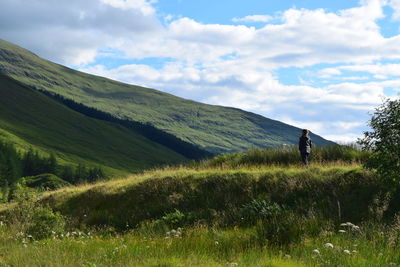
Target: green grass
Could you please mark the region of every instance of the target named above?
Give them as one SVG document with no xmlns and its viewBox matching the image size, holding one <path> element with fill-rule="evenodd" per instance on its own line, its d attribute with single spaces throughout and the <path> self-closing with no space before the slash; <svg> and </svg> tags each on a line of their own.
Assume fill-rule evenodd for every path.
<svg viewBox="0 0 400 267">
<path fill-rule="evenodd" d="M 284 146 L 284 147 L 272 149 L 262 149 L 256 148 L 245 151 L 235 153 L 221 154 L 211 159 L 205 160 L 199 163 L 199 166 L 206 167 L 233 168 L 269 165 L 290 165 L 299 164 L 300 156 L 299 151 L 297 146 Z M 319 147 L 313 148 L 309 160 L 313 164 L 335 164 L 333 165 L 350 164 L 354 163 L 359 164 L 365 162 L 370 154 L 368 151 L 362 151 L 352 146 L 332 145 L 331 146 Z"/>
<path fill-rule="evenodd" d="M 181 237 L 168 237 L 164 234 L 155 234 L 141 230 L 129 232 L 122 235 L 105 235 L 85 232 L 69 236 L 32 242 L 30 238 L 15 237 L 11 235 L 7 228 L 3 226 L 0 230 L 0 249 L 2 253 L 0 260 L 0 266 L 149 266 L 266 266 L 270 267 L 313 266 L 327 267 L 332 266 L 366 266 L 370 267 L 391 266 L 398 266 L 400 258 L 397 245 L 389 244 L 386 237 L 379 233 L 386 229 L 369 226 L 362 227 L 362 233 L 354 236 L 332 232 L 328 232 L 321 236 L 304 239 L 301 243 L 288 247 L 257 246 L 253 241 L 254 233 L 253 229 L 224 229 L 203 227 L 183 228 Z M 327 248 L 323 245 L 329 242 L 333 244 L 334 248 Z M 320 254 L 313 253 L 313 249 L 318 249 Z M 351 255 L 344 253 L 346 249 L 350 251 Z"/>
<path fill-rule="evenodd" d="M 0 259 L 0 266 L 191 266 L 355 266 L 397 266 L 400 262 L 399 250 L 400 242 L 400 220 L 392 217 L 385 219 L 388 203 L 392 201 L 381 189 L 379 180 L 372 171 L 363 170 L 357 163 L 341 161 L 338 165 L 336 161 L 314 164 L 307 169 L 297 165 L 266 165 L 261 164 L 214 167 L 201 165 L 174 167 L 152 170 L 126 178 L 75 187 L 69 187 L 42 194 L 38 203 L 50 205 L 65 216 L 68 222 L 66 231 L 51 238 L 34 241 L 25 235 L 19 234 L 18 223 L 8 223 L 7 217 L 2 217 L 7 226 L 0 227 L 0 250 L 4 251 Z M 276 217 L 260 217 L 256 212 L 253 222 L 244 211 L 245 207 L 258 207 L 253 203 L 269 203 L 268 201 L 284 206 L 284 212 Z M 285 243 L 273 243 L 273 239 L 261 229 L 271 229 L 282 234 L 278 239 Z M 350 221 L 360 226 L 360 231 L 351 231 L 339 223 Z M 17 207 L 17 202 L 2 206 L 2 214 Z M 19 209 L 20 216 L 25 217 L 30 213 Z M 26 211 L 36 204 L 28 200 Z M 328 242 L 333 244 L 333 248 L 324 247 Z M 340 233 L 338 229 L 346 229 L 346 233 Z M 181 234 L 170 234 L 173 229 Z M 285 235 L 285 231 L 290 231 L 293 235 Z M 338 200 L 342 210 L 338 211 Z M 315 248 L 319 250 L 319 254 L 314 253 Z M 283 229 L 279 229 L 279 225 L 284 225 Z"/>
<path fill-rule="evenodd" d="M 51 99 L 0 74 L 0 139 L 16 144 L 19 150 L 24 151 L 31 147 L 45 154 L 54 153 L 62 164 L 72 164 L 83 163 L 90 166 L 103 165 L 108 174 L 121 175 L 167 164 L 174 164 L 185 161 L 184 157 L 165 147 L 155 143 L 136 133 L 121 126 L 87 117 L 71 110 Z"/>
<path fill-rule="evenodd" d="M 172 95 L 151 89 L 122 83 L 72 70 L 63 66 L 55 64 L 40 58 L 26 50 L 4 41 L 0 40 L 0 72 L 10 76 L 21 82 L 32 87 L 56 93 L 80 103 L 110 113 L 119 118 L 127 118 L 141 122 L 147 122 L 180 138 L 212 152 L 226 152 L 244 150 L 253 147 L 276 147 L 285 144 L 297 144 L 300 133 L 300 129 L 289 125 L 238 109 L 204 104 L 176 97 Z M 318 136 L 312 135 L 313 141 L 318 145 L 326 145 L 331 143 Z"/>
</svg>

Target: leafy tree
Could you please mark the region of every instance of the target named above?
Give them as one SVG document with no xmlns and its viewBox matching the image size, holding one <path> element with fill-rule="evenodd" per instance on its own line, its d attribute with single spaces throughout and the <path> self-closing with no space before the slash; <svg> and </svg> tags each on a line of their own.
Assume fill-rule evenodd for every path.
<svg viewBox="0 0 400 267">
<path fill-rule="evenodd" d="M 376 109 L 369 122 L 369 126 L 373 130 L 364 132 L 364 138 L 360 139 L 359 142 L 363 147 L 365 149 L 370 150 L 372 154 L 366 164 L 366 167 L 376 169 L 378 174 L 383 178 L 387 185 L 399 184 L 400 180 L 400 99 L 394 100 L 387 99 L 381 106 Z"/>
</svg>

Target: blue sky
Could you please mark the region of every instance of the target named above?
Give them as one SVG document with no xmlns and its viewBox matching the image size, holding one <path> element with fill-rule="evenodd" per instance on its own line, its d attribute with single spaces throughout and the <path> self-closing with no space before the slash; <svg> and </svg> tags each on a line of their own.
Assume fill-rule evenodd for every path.
<svg viewBox="0 0 400 267">
<path fill-rule="evenodd" d="M 400 0 L 323 1 L 307 0 L 290 1 L 232 0 L 85 0 L 44 0 L 40 1 L 20 0 L 3 0 L 0 12 L 0 38 L 10 41 L 29 49 L 43 57 L 79 70 L 125 82 L 149 87 L 205 103 L 237 107 L 300 127 L 306 128 L 331 140 L 349 142 L 361 137 L 371 113 L 386 97 L 396 98 L 400 89 Z"/>
</svg>

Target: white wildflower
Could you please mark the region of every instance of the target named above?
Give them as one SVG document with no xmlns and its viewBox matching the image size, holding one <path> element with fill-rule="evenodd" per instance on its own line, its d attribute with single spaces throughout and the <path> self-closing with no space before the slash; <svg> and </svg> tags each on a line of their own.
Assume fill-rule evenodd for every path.
<svg viewBox="0 0 400 267">
<path fill-rule="evenodd" d="M 320 254 L 320 251 L 318 249 L 314 249 L 312 252 L 316 254 Z"/>
<path fill-rule="evenodd" d="M 219 242 L 217 241 L 215 241 L 215 245 L 219 245 Z"/>
<path fill-rule="evenodd" d="M 354 254 L 359 252 L 357 250 L 353 250 L 352 253 Z"/>
<path fill-rule="evenodd" d="M 340 230 L 337 232 L 342 233 L 346 233 L 346 231 L 344 230 Z"/>
<path fill-rule="evenodd" d="M 389 265 L 391 267 L 395 267 L 398 265 L 396 263 L 392 262 L 390 262 Z"/>
<path fill-rule="evenodd" d="M 289 259 L 292 257 L 288 254 L 287 253 L 284 257 L 284 258 Z"/>
<path fill-rule="evenodd" d="M 347 250 L 343 250 L 344 253 L 350 255 L 352 253 L 350 251 L 346 249 Z"/>
<path fill-rule="evenodd" d="M 334 247 L 332 243 L 326 243 L 324 246 L 327 248 L 333 248 Z"/>
</svg>

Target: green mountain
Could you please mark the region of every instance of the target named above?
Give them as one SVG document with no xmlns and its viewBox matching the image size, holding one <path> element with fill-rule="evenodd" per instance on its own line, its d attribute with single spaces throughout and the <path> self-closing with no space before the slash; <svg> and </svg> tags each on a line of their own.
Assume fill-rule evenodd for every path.
<svg viewBox="0 0 400 267">
<path fill-rule="evenodd" d="M 89 165 L 103 165 L 109 174 L 116 174 L 120 175 L 124 173 L 141 171 L 158 165 L 169 164 L 174 164 L 187 160 L 184 156 L 147 138 L 131 129 L 121 126 L 117 124 L 91 118 L 71 109 L 51 98 L 4 75 L 0 74 L 0 139 L 15 143 L 20 150 L 26 150 L 31 147 L 45 154 L 53 153 L 65 164 L 76 163 L 80 162 Z"/>
<path fill-rule="evenodd" d="M 108 113 L 121 119 L 147 123 L 211 152 L 226 152 L 243 150 L 253 147 L 275 147 L 284 144 L 297 144 L 300 129 L 259 115 L 238 109 L 204 104 L 184 99 L 152 89 L 127 84 L 73 70 L 63 66 L 45 60 L 22 48 L 7 42 L 0 40 L 0 72 L 9 76 L 32 88 L 47 91 Z M 313 134 L 312 136 L 314 143 L 318 145 L 327 145 L 333 143 Z"/>
</svg>

